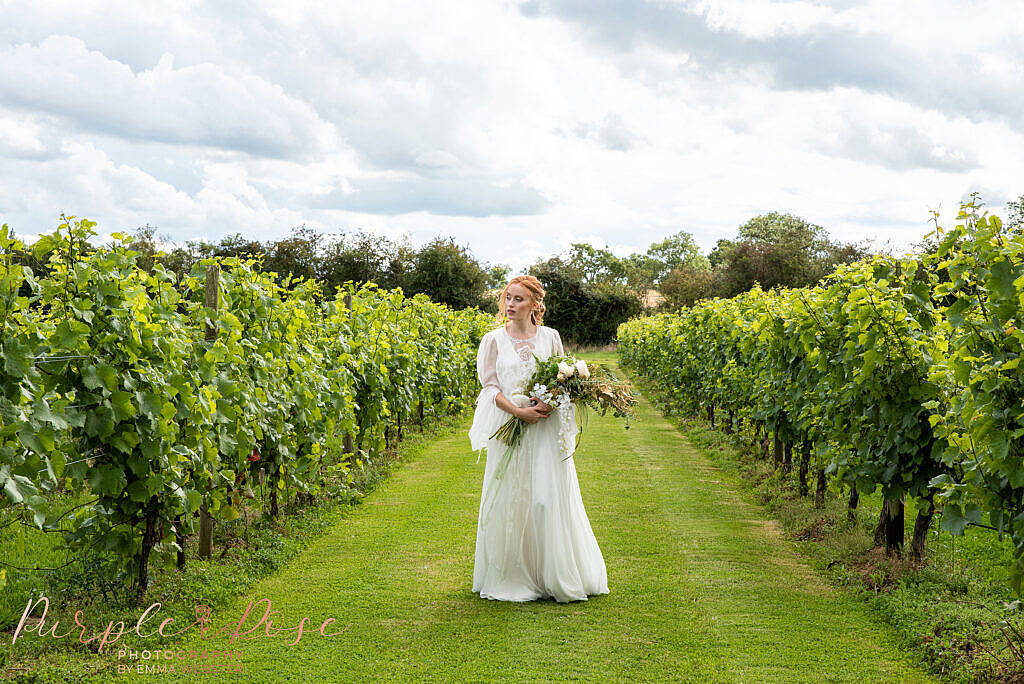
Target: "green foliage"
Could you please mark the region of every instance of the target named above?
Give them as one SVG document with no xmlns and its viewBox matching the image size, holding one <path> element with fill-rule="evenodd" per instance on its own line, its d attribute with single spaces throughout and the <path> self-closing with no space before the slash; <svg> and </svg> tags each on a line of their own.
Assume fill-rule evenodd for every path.
<svg viewBox="0 0 1024 684">
<path fill-rule="evenodd" d="M 595 289 L 601 286 L 611 286 L 623 282 L 626 272 L 623 262 L 607 249 L 599 249 L 587 243 L 573 243 L 567 260 L 567 265 L 570 270 L 577 275 L 586 288 Z"/>
<path fill-rule="evenodd" d="M 630 320 L 617 330 L 623 360 L 671 391 L 677 402 L 692 413 L 711 404 L 764 424 L 788 443 L 812 445 L 814 463 L 866 493 L 879 489 L 886 499 L 912 496 L 925 511 L 934 504 L 943 509 L 942 528 L 960 535 L 967 524 L 983 524 L 984 514 L 993 528 L 1011 535 L 1018 553 L 1012 582 L 1019 595 L 1024 587 L 1024 383 L 1018 366 L 1024 341 L 1024 235 L 1004 230 L 998 218 L 979 213 L 976 197 L 961 207 L 958 226 L 940 237 L 936 247 L 920 258 L 879 255 L 838 268 L 816 286 L 763 291 L 759 286 L 731 299 L 701 300 L 677 313 Z"/>
<path fill-rule="evenodd" d="M 361 453 L 378 454 L 386 447 L 389 428 L 400 427 L 420 403 L 438 410 L 458 410 L 476 395 L 475 353 L 491 318 L 475 310 L 456 311 L 425 298 L 348 282 L 335 298 L 325 299 L 317 280 L 274 277 L 253 260 L 234 257 L 201 259 L 180 282 L 159 263 L 142 269 L 127 237 L 115 234 L 113 246 L 85 251 L 95 223 L 69 218 L 32 248 L 48 261 L 40 278 L 14 256 L 26 250 L 4 226 L 0 231 L 0 319 L 3 360 L 0 377 L 0 506 L 25 512 L 39 529 L 57 530 L 60 517 L 71 523 L 64 540 L 72 553 L 96 547 L 136 569 L 140 589 L 144 589 L 149 551 L 162 542 L 176 548 L 176 532 L 189 532 L 200 504 L 223 521 L 237 517 L 240 504 L 236 482 L 262 468 L 279 497 L 320 491 L 323 467 L 347 463 L 341 447 L 345 433 L 354 435 Z M 63 513 L 50 506 L 57 488 L 90 494 L 89 504 Z M 205 305 L 206 274 L 219 266 L 218 310 Z M 207 342 L 207 325 L 217 333 Z"/>
<path fill-rule="evenodd" d="M 406 281 L 407 292 L 427 294 L 433 301 L 446 304 L 455 308 L 464 308 L 483 304 L 482 298 L 488 279 L 488 275 L 465 247 L 457 244 L 450 238 L 437 238 L 426 245 L 416 254 L 413 268 Z"/>
<path fill-rule="evenodd" d="M 488 289 L 502 289 L 511 277 L 511 268 L 504 265 L 495 265 L 487 269 L 487 280 L 486 284 Z M 496 310 L 496 305 L 493 310 Z"/>
<path fill-rule="evenodd" d="M 438 239 L 416 250 L 406 237 L 398 241 L 362 230 L 327 236 L 314 229 L 303 226 L 296 227 L 283 239 L 265 242 L 251 241 L 238 234 L 226 236 L 217 244 L 193 240 L 166 253 L 157 253 L 152 229 L 148 226 L 137 231 L 130 246 L 141 253 L 147 264 L 157 259 L 181 279 L 187 276 L 195 265 L 205 259 L 217 257 L 237 257 L 257 260 L 260 270 L 276 273 L 279 283 L 290 277 L 319 280 L 326 293 L 333 293 L 350 280 L 359 285 L 371 282 L 385 289 L 401 288 L 411 294 L 422 292 L 436 300 L 458 308 L 481 304 L 480 299 L 489 283 L 502 273 L 502 267 L 492 267 L 487 271 L 463 248 L 455 246 L 450 239 Z"/>
<path fill-rule="evenodd" d="M 300 226 L 293 229 L 291 235 L 276 241 L 266 243 L 263 247 L 265 257 L 263 262 L 265 270 L 285 276 L 307 279 L 317 278 L 320 274 L 321 267 L 322 235 L 315 230 Z"/>
<path fill-rule="evenodd" d="M 653 282 L 654 286 L 660 286 L 667 275 L 674 270 L 683 268 L 701 272 L 708 272 L 712 269 L 708 258 L 700 254 L 699 249 L 692 235 L 685 231 L 679 231 L 659 242 L 652 244 L 645 254 L 659 266 L 658 272 L 654 275 Z"/>
<path fill-rule="evenodd" d="M 713 275 L 710 270 L 700 269 L 687 266 L 672 269 L 664 278 L 660 287 L 660 293 L 665 297 L 664 308 L 670 311 L 683 307 L 691 306 L 697 301 L 710 295 L 713 282 Z"/>
<path fill-rule="evenodd" d="M 545 289 L 545 324 L 558 329 L 564 339 L 579 344 L 606 344 L 614 340 L 618 325 L 639 313 L 641 306 L 639 300 L 622 286 L 598 289 L 587 287 L 574 270 L 559 259 L 555 258 L 531 267 L 530 273 L 540 280 Z"/>
<path fill-rule="evenodd" d="M 866 249 L 853 245 L 844 245 L 830 241 L 824 228 L 793 215 L 771 212 L 751 219 L 739 227 L 736 241 L 721 240 L 710 258 L 715 265 L 715 276 L 711 292 L 713 296 L 730 297 L 749 290 L 757 283 L 765 289 L 776 287 L 803 287 L 813 285 L 840 264 L 854 262 L 867 256 Z"/>
<path fill-rule="evenodd" d="M 570 277 L 581 282 L 585 289 L 601 291 L 626 293 L 638 298 L 643 297 L 648 289 L 660 287 L 667 275 L 675 269 L 686 268 L 704 272 L 710 271 L 710 264 L 707 258 L 701 255 L 692 235 L 685 231 L 679 231 L 658 242 L 652 244 L 645 254 L 633 254 L 623 258 L 617 257 L 607 249 L 599 249 L 585 243 L 573 243 L 566 259 L 553 259 L 543 263 L 564 269 Z"/>
<path fill-rule="evenodd" d="M 945 323 L 949 344 L 932 369 L 931 376 L 948 389 L 948 401 L 935 404 L 931 423 L 948 444 L 942 458 L 954 472 L 935 481 L 953 514 L 945 527 L 958 533 L 966 521 L 980 523 L 983 512 L 1001 535 L 1008 531 L 1017 550 L 1017 565 L 1013 579 L 1018 594 L 1024 591 L 1024 385 L 1019 367 L 1024 335 L 1024 234 L 1004 227 L 998 217 L 982 212 L 976 196 L 960 208 L 958 225 L 946 233 L 937 227 L 938 248 L 929 258 L 935 269 L 944 269 L 949 279 L 939 284 L 935 295 L 950 301 Z"/>
<path fill-rule="evenodd" d="M 324 282 L 326 291 L 333 292 L 350 280 L 358 284 L 373 282 L 385 289 L 406 288 L 408 278 L 414 267 L 416 252 L 406 237 L 399 241 L 394 241 L 384 236 L 360 230 L 355 232 L 347 232 L 328 242 L 322 251 L 319 278 Z"/>
<path fill-rule="evenodd" d="M 1013 233 L 1018 233 L 1024 231 L 1024 195 L 1020 195 L 1016 200 L 1007 203 L 1007 229 Z"/>
<path fill-rule="evenodd" d="M 809 222 L 791 214 L 782 214 L 778 212 L 770 212 L 766 214 L 755 216 L 739 227 L 738 232 L 738 240 L 744 240 L 779 243 L 787 241 L 802 241 L 806 243 L 812 243 L 819 247 L 824 247 L 827 236 L 825 229 L 821 226 Z"/>
</svg>

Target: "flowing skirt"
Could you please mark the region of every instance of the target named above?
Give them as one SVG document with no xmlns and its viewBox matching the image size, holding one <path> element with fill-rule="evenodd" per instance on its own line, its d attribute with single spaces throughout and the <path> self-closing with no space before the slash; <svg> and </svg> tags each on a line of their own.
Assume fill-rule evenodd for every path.
<svg viewBox="0 0 1024 684">
<path fill-rule="evenodd" d="M 507 446 L 499 440 L 487 440 L 487 454 L 477 533 L 473 588 L 483 598 L 510 601 L 528 601 L 540 598 L 553 598 L 558 602 L 586 600 L 588 595 L 609 594 L 605 563 L 584 508 L 573 457 L 566 459 L 559 449 L 559 416 L 553 411 L 549 417 L 527 427 L 520 445 L 511 455 L 503 474 L 497 477 Z"/>
</svg>

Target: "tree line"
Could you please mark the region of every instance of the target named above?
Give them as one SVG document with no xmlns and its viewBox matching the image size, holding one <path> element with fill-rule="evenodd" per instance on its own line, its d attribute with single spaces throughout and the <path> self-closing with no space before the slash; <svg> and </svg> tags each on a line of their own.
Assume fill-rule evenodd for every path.
<svg viewBox="0 0 1024 684">
<path fill-rule="evenodd" d="M 675 311 L 703 298 L 728 298 L 749 290 L 756 283 L 767 289 L 775 286 L 798 287 L 811 286 L 840 265 L 855 262 L 877 252 L 866 243 L 843 243 L 830 238 L 825 228 L 791 214 L 772 212 L 755 216 L 739 227 L 735 239 L 721 239 L 708 254 L 702 254 L 691 233 L 683 229 L 649 245 L 645 252 L 618 257 L 608 249 L 574 242 L 566 253 L 539 260 L 526 270 L 542 282 L 548 292 L 546 324 L 558 328 L 566 340 L 581 344 L 604 344 L 614 341 L 617 325 L 646 310 Z M 252 240 L 237 232 L 216 241 L 194 240 L 166 249 L 167 240 L 157 236 L 157 228 L 146 224 L 130 235 L 129 247 L 138 253 L 139 266 L 150 271 L 157 262 L 180 278 L 205 258 L 254 258 L 263 272 L 276 273 L 279 282 L 289 277 L 317 280 L 328 293 L 351 281 L 357 286 L 371 282 L 384 289 L 400 288 L 408 296 L 423 293 L 433 301 L 458 309 L 476 307 L 488 313 L 496 313 L 495 289 L 501 288 L 512 274 L 508 265 L 485 263 L 452 237 L 438 236 L 417 248 L 406 236 L 398 240 L 360 230 L 327 235 L 303 224 L 281 239 L 264 241 Z"/>
</svg>

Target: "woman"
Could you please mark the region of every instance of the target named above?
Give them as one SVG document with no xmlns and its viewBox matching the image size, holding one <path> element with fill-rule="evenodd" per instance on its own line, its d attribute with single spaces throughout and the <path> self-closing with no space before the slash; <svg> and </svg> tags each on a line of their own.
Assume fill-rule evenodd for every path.
<svg viewBox="0 0 1024 684">
<path fill-rule="evenodd" d="M 516 406 L 509 398 L 516 394 L 531 395 L 532 390 L 523 386 L 537 368 L 533 354 L 542 360 L 564 351 L 558 331 L 542 325 L 544 288 L 534 276 L 516 276 L 506 285 L 499 299 L 498 322 L 508 321 L 482 338 L 477 357 L 478 376 L 482 385 L 469 435 L 473 450 L 486 449 L 487 455 L 477 534 L 473 589 L 484 598 L 509 601 L 526 601 L 550 597 L 559 602 L 586 600 L 588 595 L 609 593 L 604 560 L 586 515 L 573 460 L 560 453 L 559 415 L 552 416 L 552 407 L 531 396 L 532 405 Z M 507 446 L 501 441 L 489 437 L 513 414 L 529 424 L 502 477 L 495 476 Z M 576 435 L 575 409 L 569 405 L 571 435 Z"/>
</svg>

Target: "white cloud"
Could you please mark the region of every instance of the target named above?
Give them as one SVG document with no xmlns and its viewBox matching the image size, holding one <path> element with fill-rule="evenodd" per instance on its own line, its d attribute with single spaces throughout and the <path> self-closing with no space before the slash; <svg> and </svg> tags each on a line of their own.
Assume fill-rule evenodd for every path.
<svg viewBox="0 0 1024 684">
<path fill-rule="evenodd" d="M 0 110 L 0 158 L 19 159 L 25 159 L 43 161 L 54 158 L 59 153 L 53 140 L 48 137 L 46 127 L 31 118 L 22 117 Z"/>
<path fill-rule="evenodd" d="M 825 226 L 837 239 L 888 238 L 907 246 L 928 231 L 928 208 L 941 203 L 948 219 L 963 195 L 983 188 L 992 208 L 1024 192 L 1024 110 L 1018 95 L 1024 82 L 1024 52 L 1015 40 L 1016 14 L 990 1 L 968 12 L 952 1 L 919 4 L 833 2 L 572 0 L 321 3 L 293 0 L 256 7 L 194 1 L 159 5 L 13 1 L 0 4 L 0 218 L 22 234 L 51 230 L 61 210 L 98 220 L 105 233 L 150 224 L 177 240 L 245 232 L 259 239 L 278 238 L 302 223 L 329 231 L 360 228 L 421 243 L 441 233 L 469 245 L 482 260 L 523 268 L 586 239 L 623 254 L 687 229 L 705 252 L 756 213 L 784 210 Z"/>
<path fill-rule="evenodd" d="M 174 69 L 174 56 L 166 52 L 152 69 L 135 73 L 126 65 L 88 48 L 79 37 L 50 36 L 37 46 L 23 44 L 7 48 L 0 55 L 0 98 L 7 106 L 60 116 L 82 129 L 140 140 L 202 145 L 268 156 L 307 158 L 331 145 L 335 134 L 332 126 L 321 120 L 309 105 L 286 95 L 282 87 L 251 74 L 208 63 Z"/>
<path fill-rule="evenodd" d="M 764 38 L 780 34 L 805 31 L 828 20 L 838 14 L 834 8 L 812 2 L 793 1 L 785 2 L 774 2 L 770 0 L 702 0 L 688 4 L 688 9 L 705 16 L 709 27 L 716 30 L 735 30 L 752 37 Z"/>
</svg>

